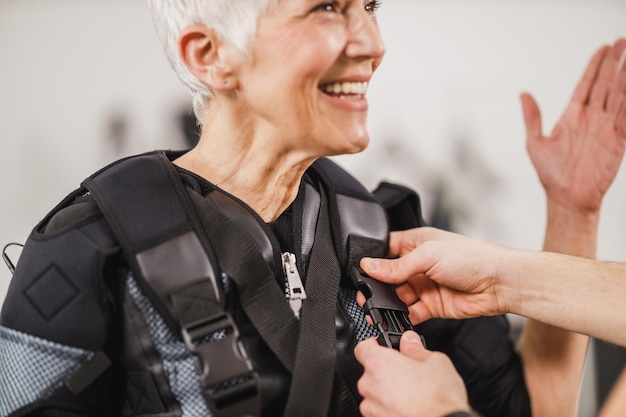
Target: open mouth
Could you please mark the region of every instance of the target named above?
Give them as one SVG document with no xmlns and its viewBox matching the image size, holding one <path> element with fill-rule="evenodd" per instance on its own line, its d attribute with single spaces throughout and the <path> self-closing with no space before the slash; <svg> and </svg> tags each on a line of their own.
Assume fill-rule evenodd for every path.
<svg viewBox="0 0 626 417">
<path fill-rule="evenodd" d="M 326 94 L 340 99 L 353 100 L 360 100 L 364 98 L 368 88 L 368 82 L 331 82 L 319 86 L 319 89 Z"/>
</svg>

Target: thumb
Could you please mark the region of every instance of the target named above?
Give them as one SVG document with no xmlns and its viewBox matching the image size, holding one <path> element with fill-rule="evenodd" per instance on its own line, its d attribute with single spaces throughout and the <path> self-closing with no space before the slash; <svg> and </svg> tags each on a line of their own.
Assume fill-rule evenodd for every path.
<svg viewBox="0 0 626 417">
<path fill-rule="evenodd" d="M 366 257 L 361 259 L 360 265 L 364 272 L 365 272 L 372 277 L 383 282 L 391 284 L 400 284 L 406 282 L 408 278 L 400 269 L 401 265 L 400 261 L 402 258 L 393 259 L 373 258 Z"/>
<path fill-rule="evenodd" d="M 400 352 L 406 356 L 410 357 L 414 359 L 422 359 L 427 351 L 423 344 L 421 338 L 415 331 L 409 330 L 404 332 L 401 338 L 400 343 Z"/>
<path fill-rule="evenodd" d="M 542 138 L 542 124 L 541 113 L 535 99 L 528 93 L 522 93 L 520 97 L 526 130 L 527 140 L 529 146 L 530 142 L 538 140 Z"/>
</svg>

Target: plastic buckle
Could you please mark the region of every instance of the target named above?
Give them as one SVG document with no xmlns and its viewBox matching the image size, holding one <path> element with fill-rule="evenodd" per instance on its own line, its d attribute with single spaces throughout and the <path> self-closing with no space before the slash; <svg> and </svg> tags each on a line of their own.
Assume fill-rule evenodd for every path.
<svg viewBox="0 0 626 417">
<path fill-rule="evenodd" d="M 204 395 L 215 417 L 259 416 L 261 412 L 261 402 L 258 377 L 239 339 L 239 332 L 230 315 L 224 312 L 209 318 L 198 321 L 186 326 L 182 330 L 183 339 L 187 347 L 197 359 L 200 371 L 200 379 Z M 223 332 L 223 336 L 217 338 L 213 335 L 219 332 Z"/>
<path fill-rule="evenodd" d="M 379 344 L 393 348 L 398 350 L 402 333 L 413 328 L 408 316 L 408 309 L 405 303 L 401 301 L 397 295 L 394 287 L 388 284 L 381 282 L 370 277 L 359 267 L 354 265 L 350 267 L 350 276 L 354 285 L 365 295 L 366 301 L 363 307 L 366 314 L 370 316 L 375 326 L 379 332 L 378 340 Z"/>
</svg>

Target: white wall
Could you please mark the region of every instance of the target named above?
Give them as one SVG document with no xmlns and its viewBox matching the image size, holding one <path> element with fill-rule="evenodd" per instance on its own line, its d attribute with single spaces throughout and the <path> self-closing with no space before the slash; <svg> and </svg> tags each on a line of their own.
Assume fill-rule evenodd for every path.
<svg viewBox="0 0 626 417">
<path fill-rule="evenodd" d="M 129 154 L 154 148 L 179 147 L 181 139 L 174 133 L 173 112 L 187 101 L 187 96 L 166 62 L 156 38 L 145 2 L 116 0 L 98 1 L 58 0 L 1 0 L 0 5 L 0 135 L 2 142 L 0 157 L 0 187 L 2 194 L 0 205 L 0 244 L 12 241 L 23 242 L 31 228 L 64 196 L 78 185 L 83 178 L 121 154 Z M 120 115 L 127 117 L 129 143 L 116 150 L 111 144 L 111 135 L 107 128 L 109 120 Z M 0 295 L 4 294 L 10 277 L 6 268 L 0 268 Z"/>
<path fill-rule="evenodd" d="M 464 232 L 515 246 L 540 248 L 545 220 L 543 192 L 525 150 L 525 132 L 518 94 L 527 90 L 536 96 L 544 117 L 544 132 L 549 132 L 564 108 L 591 55 L 603 43 L 612 43 L 616 38 L 626 36 L 626 1 L 459 1 L 386 1 L 381 10 L 381 23 L 387 42 L 388 54 L 371 87 L 371 116 L 372 146 L 360 156 L 342 158 L 372 184 L 381 174 L 410 183 L 423 191 L 429 189 L 428 176 L 445 176 L 449 183 L 456 184 L 456 200 L 469 203 L 468 220 L 459 225 Z M 626 260 L 623 235 L 626 230 L 626 221 L 621 214 L 626 206 L 625 198 L 626 174 L 621 172 L 605 200 L 599 244 L 599 257 Z M 401 164 L 387 164 L 379 170 L 368 169 L 386 152 L 389 139 L 400 140 L 404 150 L 412 150 L 417 158 L 411 163 L 400 155 Z M 454 141 L 464 141 L 474 163 L 464 170 L 458 169 L 453 150 Z M 484 191 L 484 180 L 489 180 L 494 186 Z M 471 201 L 476 194 L 480 201 Z"/>
<path fill-rule="evenodd" d="M 525 151 L 524 130 L 518 95 L 523 89 L 534 93 L 544 114 L 544 128 L 547 132 L 558 118 L 588 60 L 599 45 L 626 35 L 626 0 L 535 0 L 519 1 L 473 0 L 385 0 L 379 17 L 389 52 L 370 89 L 372 146 L 361 155 L 337 158 L 371 187 L 381 178 L 403 182 L 421 190 L 427 216 L 431 214 L 433 184 L 444 180 L 453 203 L 466 208 L 456 223 L 462 232 L 518 247 L 540 248 L 545 220 L 543 193 Z M 1 0 L 0 5 L 0 187 L 0 245 L 13 241 L 23 242 L 32 226 L 83 178 L 118 156 L 159 148 L 178 148 L 183 145 L 175 124 L 175 113 L 188 103 L 187 96 L 163 58 L 144 1 L 115 0 L 99 1 L 69 0 Z M 622 170 L 605 200 L 599 239 L 599 258 L 624 261 L 626 175 Z M 114 148 L 108 120 L 125 117 L 129 142 Z M 4 296 L 11 274 L 0 266 L 0 301 Z M 459 164 L 462 158 L 468 159 L 464 167 Z M 20 251 L 11 251 L 15 259 Z"/>
</svg>

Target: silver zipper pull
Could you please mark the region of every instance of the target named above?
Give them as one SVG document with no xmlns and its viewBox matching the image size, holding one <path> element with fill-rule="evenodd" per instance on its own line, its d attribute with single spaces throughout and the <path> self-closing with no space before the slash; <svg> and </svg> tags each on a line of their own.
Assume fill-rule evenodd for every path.
<svg viewBox="0 0 626 417">
<path fill-rule="evenodd" d="M 296 259 L 294 254 L 286 252 L 281 255 L 283 269 L 286 279 L 286 296 L 295 315 L 299 319 L 303 301 L 306 297 L 304 286 L 296 266 Z"/>
</svg>

